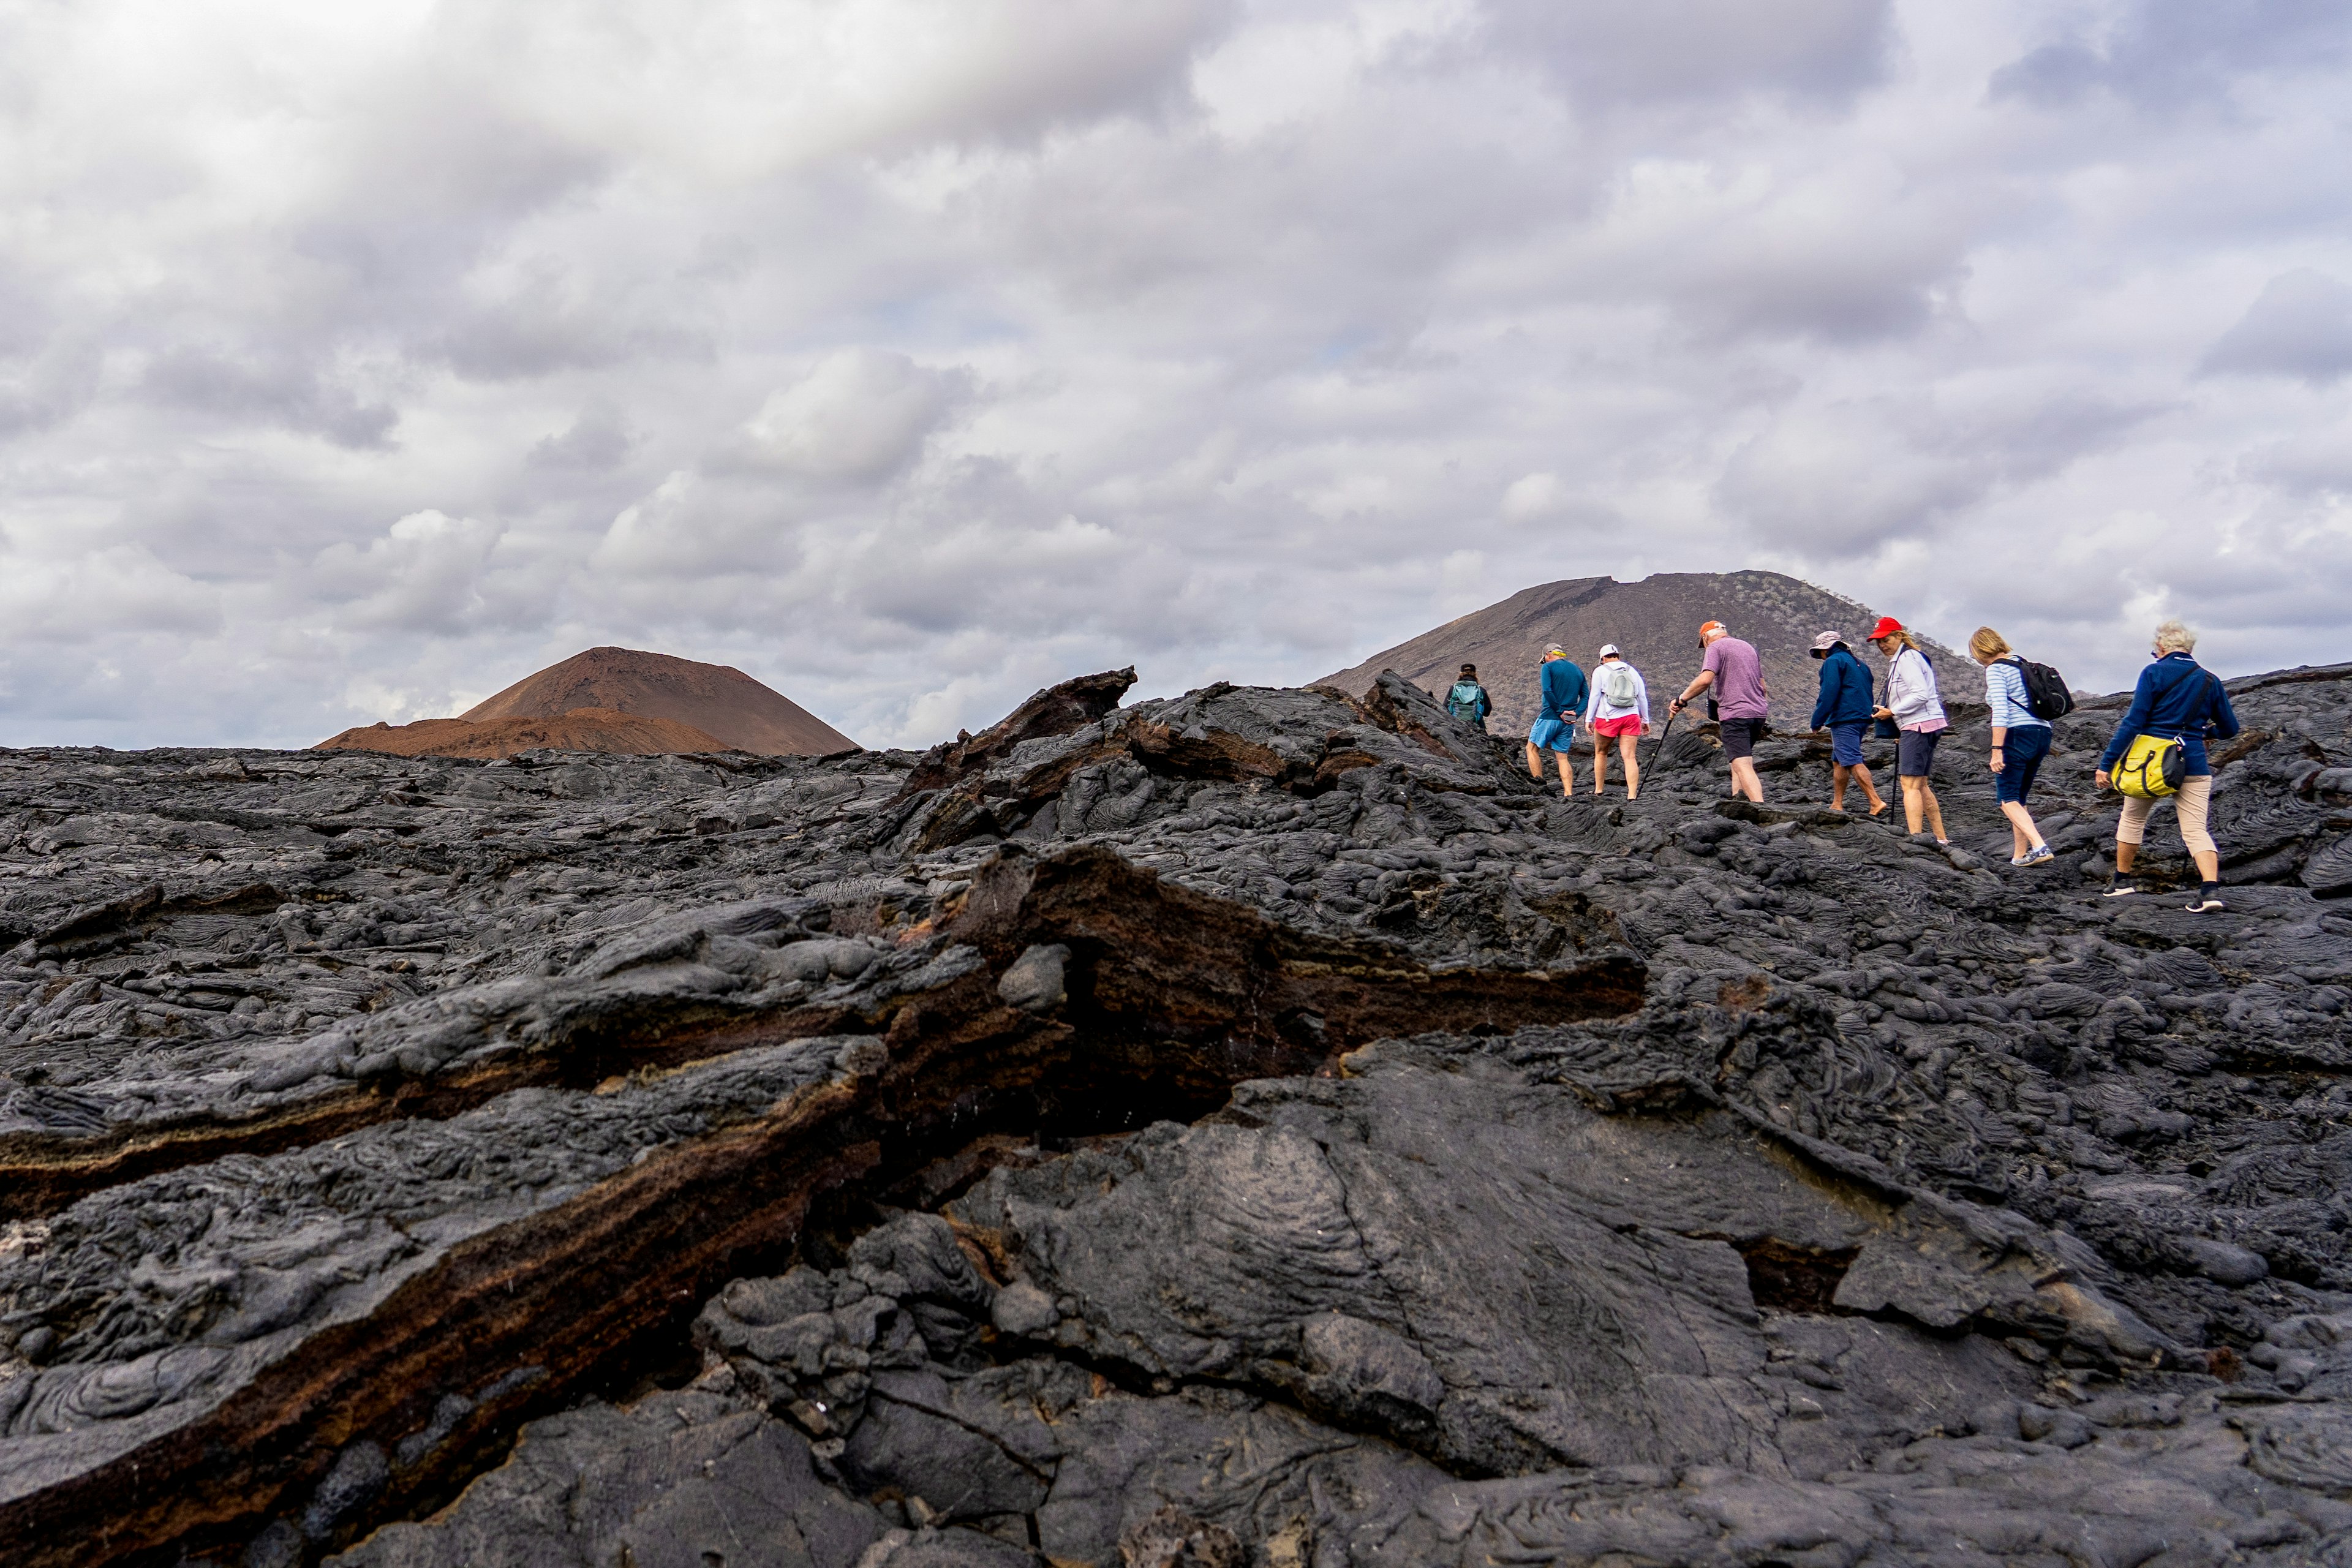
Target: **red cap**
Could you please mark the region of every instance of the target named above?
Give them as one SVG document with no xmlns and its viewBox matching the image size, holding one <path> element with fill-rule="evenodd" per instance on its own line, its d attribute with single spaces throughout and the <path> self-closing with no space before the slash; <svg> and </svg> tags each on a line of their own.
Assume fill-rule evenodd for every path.
<svg viewBox="0 0 2352 1568">
<path fill-rule="evenodd" d="M 1900 622 L 1890 616 L 1882 616 L 1874 628 L 1868 635 L 1869 640 L 1875 641 L 1905 629 Z"/>
</svg>

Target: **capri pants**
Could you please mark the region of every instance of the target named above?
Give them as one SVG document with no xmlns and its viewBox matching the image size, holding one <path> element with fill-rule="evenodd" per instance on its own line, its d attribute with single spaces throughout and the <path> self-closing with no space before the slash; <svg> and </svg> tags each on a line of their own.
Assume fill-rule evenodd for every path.
<svg viewBox="0 0 2352 1568">
<path fill-rule="evenodd" d="M 2184 845 L 2190 852 L 2216 852 L 2216 845 L 2206 827 L 2212 780 L 2210 774 L 2186 777 L 2175 796 L 2176 816 Z M 2156 802 L 2149 799 L 2126 796 L 2116 834 L 2119 843 L 2137 845 L 2144 841 L 2146 825 Z"/>
</svg>

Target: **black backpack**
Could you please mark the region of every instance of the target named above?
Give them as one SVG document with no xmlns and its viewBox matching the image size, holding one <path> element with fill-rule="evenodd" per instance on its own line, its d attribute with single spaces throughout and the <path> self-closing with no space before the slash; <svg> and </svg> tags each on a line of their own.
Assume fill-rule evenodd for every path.
<svg viewBox="0 0 2352 1568">
<path fill-rule="evenodd" d="M 2020 670 L 2026 695 L 2026 707 L 2037 717 L 2046 721 L 2053 721 L 2072 711 L 2075 704 L 2061 673 L 2052 667 L 2013 657 L 2010 661 Z"/>
</svg>

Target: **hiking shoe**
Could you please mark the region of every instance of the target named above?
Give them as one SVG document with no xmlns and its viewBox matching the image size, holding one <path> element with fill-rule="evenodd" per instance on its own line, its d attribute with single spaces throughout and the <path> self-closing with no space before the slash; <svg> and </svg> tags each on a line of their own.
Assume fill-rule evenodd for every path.
<svg viewBox="0 0 2352 1568">
<path fill-rule="evenodd" d="M 2141 891 L 2133 877 L 2120 875 L 2114 878 L 2103 896 L 2109 898 L 2132 895 Z"/>
<path fill-rule="evenodd" d="M 2227 910 L 2227 906 L 2221 895 L 2218 885 L 2206 885 L 2191 898 L 2184 908 L 2190 912 L 2200 912 Z"/>
<path fill-rule="evenodd" d="M 2054 852 L 2046 843 L 2031 850 L 2022 858 L 2012 861 L 2013 865 L 2023 867 L 2043 864 L 2055 858 Z"/>
</svg>

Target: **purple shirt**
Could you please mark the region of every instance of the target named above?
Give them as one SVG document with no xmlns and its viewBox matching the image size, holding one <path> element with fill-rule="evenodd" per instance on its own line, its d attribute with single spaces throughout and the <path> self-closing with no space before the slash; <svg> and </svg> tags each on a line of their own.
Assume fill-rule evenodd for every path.
<svg viewBox="0 0 2352 1568">
<path fill-rule="evenodd" d="M 1751 644 L 1727 635 L 1708 645 L 1702 668 L 1715 675 L 1713 694 L 1720 719 L 1765 718 L 1768 709 L 1759 656 Z"/>
</svg>

